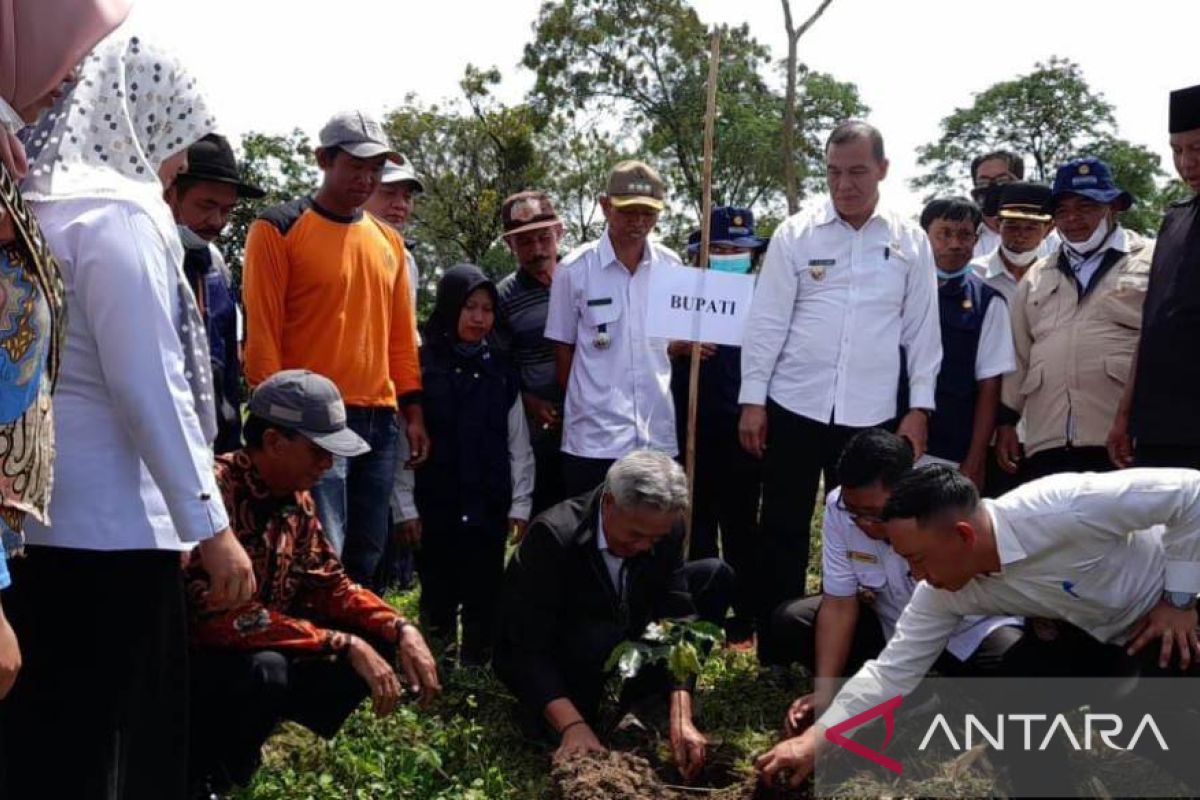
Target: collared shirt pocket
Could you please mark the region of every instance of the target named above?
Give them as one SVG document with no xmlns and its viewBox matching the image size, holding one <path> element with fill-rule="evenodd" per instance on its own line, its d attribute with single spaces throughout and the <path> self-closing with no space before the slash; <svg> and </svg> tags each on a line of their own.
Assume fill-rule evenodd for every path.
<svg viewBox="0 0 1200 800">
<path fill-rule="evenodd" d="M 856 579 L 861 587 L 879 590 L 887 586 L 887 575 L 885 567 L 876 554 L 861 551 L 849 550 L 847 554 Z"/>
<path fill-rule="evenodd" d="M 1042 386 L 1044 374 L 1044 364 L 1037 364 L 1029 367 L 1019 387 L 1019 393 L 1023 396 L 1027 398 L 1037 392 Z"/>
<path fill-rule="evenodd" d="M 1104 311 L 1109 318 L 1118 325 L 1135 330 L 1141 330 L 1142 309 L 1148 287 L 1149 275 L 1149 264 L 1140 260 L 1128 259 L 1117 274 L 1114 288 L 1106 294 Z"/>
</svg>

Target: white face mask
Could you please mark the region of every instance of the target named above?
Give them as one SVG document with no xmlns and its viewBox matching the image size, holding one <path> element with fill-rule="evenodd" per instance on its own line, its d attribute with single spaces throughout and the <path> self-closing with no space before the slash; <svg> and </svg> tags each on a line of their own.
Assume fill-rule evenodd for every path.
<svg viewBox="0 0 1200 800">
<path fill-rule="evenodd" d="M 1000 250 L 1003 257 L 1008 263 L 1020 268 L 1024 268 L 1033 264 L 1038 258 L 1038 247 L 1022 253 L 1020 253 L 1010 250 L 1001 243 Z"/>
<path fill-rule="evenodd" d="M 1101 221 L 1094 232 L 1089 236 L 1087 240 L 1080 242 L 1072 242 L 1063 237 L 1066 245 L 1078 255 L 1087 255 L 1093 252 L 1103 243 L 1110 233 L 1110 227 L 1107 215 Z"/>
</svg>

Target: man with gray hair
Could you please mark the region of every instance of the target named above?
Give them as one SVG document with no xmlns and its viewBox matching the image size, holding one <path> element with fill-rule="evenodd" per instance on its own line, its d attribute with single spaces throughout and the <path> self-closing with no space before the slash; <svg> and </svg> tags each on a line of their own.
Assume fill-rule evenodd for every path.
<svg viewBox="0 0 1200 800">
<path fill-rule="evenodd" d="M 727 612 L 733 583 L 733 571 L 717 558 L 683 564 L 684 515 L 688 506 L 686 477 L 678 464 L 661 452 L 638 449 L 615 463 L 598 489 L 556 505 L 535 519 L 507 567 L 500 632 L 493 659 L 495 671 L 522 703 L 523 709 L 539 728 L 559 742 L 558 756 L 604 749 L 594 731 L 605 681 L 605 664 L 615 647 L 624 641 L 641 639 L 650 622 L 698 617 L 718 625 Z M 662 668 L 649 667 L 625 684 L 622 706 L 658 691 L 670 692 L 670 742 L 678 769 L 688 779 L 703 767 L 706 740 L 692 722 L 691 686 L 673 682 Z"/>
</svg>

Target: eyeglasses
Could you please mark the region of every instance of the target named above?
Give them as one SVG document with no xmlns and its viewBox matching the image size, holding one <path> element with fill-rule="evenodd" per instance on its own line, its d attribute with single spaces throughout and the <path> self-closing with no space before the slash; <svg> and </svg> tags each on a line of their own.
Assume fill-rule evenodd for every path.
<svg viewBox="0 0 1200 800">
<path fill-rule="evenodd" d="M 882 517 L 877 513 L 871 513 L 859 511 L 851 508 L 846 505 L 843 498 L 839 496 L 836 506 L 837 509 L 846 513 L 853 521 L 869 524 L 878 524 L 884 521 Z"/>
</svg>

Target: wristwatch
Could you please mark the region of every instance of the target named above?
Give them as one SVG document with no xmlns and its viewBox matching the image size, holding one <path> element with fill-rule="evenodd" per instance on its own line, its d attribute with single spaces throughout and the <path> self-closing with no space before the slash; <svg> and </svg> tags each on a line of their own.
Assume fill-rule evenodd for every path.
<svg viewBox="0 0 1200 800">
<path fill-rule="evenodd" d="M 1191 592 L 1169 591 L 1163 591 L 1163 600 L 1169 605 L 1178 610 L 1192 610 L 1196 608 L 1197 604 L 1197 596 Z"/>
</svg>

